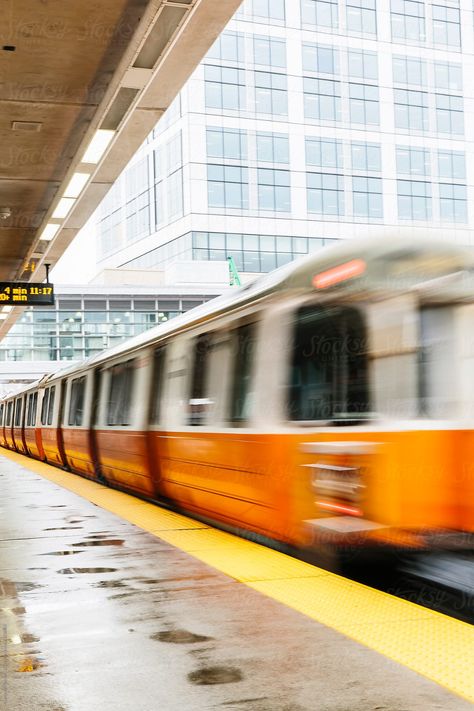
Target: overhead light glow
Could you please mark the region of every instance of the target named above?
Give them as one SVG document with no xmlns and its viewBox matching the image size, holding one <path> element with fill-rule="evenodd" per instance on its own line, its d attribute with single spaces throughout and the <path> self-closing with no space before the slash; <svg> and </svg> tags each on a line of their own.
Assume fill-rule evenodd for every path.
<svg viewBox="0 0 474 711">
<path fill-rule="evenodd" d="M 10 305 L 6 305 L 2 307 L 2 312 L 7 313 L 11 312 L 13 308 L 14 307 Z"/>
<path fill-rule="evenodd" d="M 60 228 L 61 226 L 60 224 L 48 223 L 43 231 L 40 236 L 40 240 L 48 241 L 52 240 Z"/>
<path fill-rule="evenodd" d="M 100 161 L 115 133 L 114 130 L 98 129 L 91 141 L 82 158 L 82 162 L 96 164 Z"/>
<path fill-rule="evenodd" d="M 63 197 L 70 198 L 77 198 L 80 194 L 87 182 L 91 174 L 80 172 L 74 173 L 63 194 Z"/>
<path fill-rule="evenodd" d="M 72 207 L 76 199 L 72 198 L 62 197 L 59 201 L 52 215 L 52 218 L 57 219 L 65 218 L 68 214 Z"/>
<path fill-rule="evenodd" d="M 0 313 L 0 320 L 5 320 L 7 318 L 7 314 L 5 313 Z"/>
</svg>

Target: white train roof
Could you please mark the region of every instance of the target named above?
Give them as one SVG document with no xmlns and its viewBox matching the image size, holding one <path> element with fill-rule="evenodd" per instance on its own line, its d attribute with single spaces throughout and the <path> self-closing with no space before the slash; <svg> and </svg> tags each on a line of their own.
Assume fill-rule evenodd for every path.
<svg viewBox="0 0 474 711">
<path fill-rule="evenodd" d="M 161 324 L 91 357 L 79 364 L 67 366 L 43 379 L 42 385 L 101 364 L 106 361 L 134 351 L 221 315 L 233 311 L 277 293 L 316 292 L 314 280 L 319 274 L 326 282 L 325 294 L 329 291 L 342 296 L 379 291 L 390 292 L 404 291 L 420 283 L 430 283 L 449 274 L 471 273 L 474 268 L 474 250 L 445 241 L 431 239 L 428 232 L 425 237 L 406 232 L 401 236 L 342 240 L 336 245 L 324 248 L 314 254 L 299 259 L 262 276 L 250 284 L 227 292 L 165 323 Z M 363 273 L 350 275 L 350 265 L 363 269 Z"/>
</svg>

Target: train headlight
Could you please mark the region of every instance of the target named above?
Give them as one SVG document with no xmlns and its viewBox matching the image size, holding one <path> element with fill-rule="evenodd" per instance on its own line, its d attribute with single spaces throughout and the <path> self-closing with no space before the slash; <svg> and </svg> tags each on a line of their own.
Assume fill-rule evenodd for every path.
<svg viewBox="0 0 474 711">
<path fill-rule="evenodd" d="M 344 466 L 322 463 L 308 465 L 311 469 L 311 485 L 316 495 L 316 505 L 322 510 L 335 513 L 358 516 L 362 515 L 361 506 L 365 487 L 361 467 L 351 466 Z"/>
</svg>

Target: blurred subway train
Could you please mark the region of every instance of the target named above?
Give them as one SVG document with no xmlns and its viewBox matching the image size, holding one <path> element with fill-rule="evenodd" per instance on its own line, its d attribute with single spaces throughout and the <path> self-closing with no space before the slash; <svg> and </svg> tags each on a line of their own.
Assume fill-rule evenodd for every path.
<svg viewBox="0 0 474 711">
<path fill-rule="evenodd" d="M 236 531 L 309 551 L 329 551 L 336 556 L 347 547 L 381 551 L 472 546 L 474 523 L 474 304 L 474 251 L 451 244 L 410 237 L 397 240 L 349 240 L 301 259 L 81 363 L 64 368 L 0 402 L 1 445 L 119 489 L 178 508 Z"/>
</svg>

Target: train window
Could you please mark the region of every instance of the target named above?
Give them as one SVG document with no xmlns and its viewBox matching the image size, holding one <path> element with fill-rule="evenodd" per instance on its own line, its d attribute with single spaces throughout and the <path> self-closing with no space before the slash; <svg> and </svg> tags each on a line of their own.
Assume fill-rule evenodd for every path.
<svg viewBox="0 0 474 711">
<path fill-rule="evenodd" d="M 86 385 L 86 376 L 85 376 L 72 380 L 71 389 L 70 404 L 69 409 L 68 424 L 71 426 L 81 426 L 83 421 L 85 389 Z"/>
<path fill-rule="evenodd" d="M 335 420 L 338 424 L 349 423 L 361 418 L 369 411 L 368 392 L 368 360 L 366 350 L 366 334 L 364 322 L 359 312 L 353 308 L 309 306 L 299 310 L 296 319 L 293 348 L 293 355 L 288 405 L 288 416 L 293 421 Z"/>
<path fill-rule="evenodd" d="M 153 388 L 152 399 L 151 422 L 155 424 L 159 423 L 160 419 L 162 395 L 163 393 L 163 382 L 165 358 L 165 348 L 164 346 L 157 349 L 154 354 Z"/>
<path fill-rule="evenodd" d="M 19 427 L 21 426 L 22 404 L 22 400 L 23 399 L 19 398 L 16 400 L 15 409 L 14 427 Z"/>
<path fill-rule="evenodd" d="M 4 404 L 3 402 L 0 406 L 0 426 L 4 425 L 3 424 L 4 412 Z"/>
<path fill-rule="evenodd" d="M 32 399 L 31 418 L 31 426 L 35 426 L 36 424 L 37 409 L 38 399 L 38 392 L 36 391 L 33 395 Z"/>
<path fill-rule="evenodd" d="M 131 360 L 115 366 L 111 369 L 111 373 L 109 393 L 107 404 L 107 424 L 110 426 L 118 425 L 125 426 L 130 425 L 130 418 L 135 361 Z"/>
<path fill-rule="evenodd" d="M 254 359 L 254 355 L 256 342 L 255 337 L 255 324 L 246 324 L 236 330 L 236 349 L 234 359 L 231 402 L 230 403 L 230 420 L 235 423 L 240 423 L 244 422 L 248 419 L 250 412 L 252 394 L 251 391 L 251 374 Z"/>
<path fill-rule="evenodd" d="M 419 370 L 419 414 L 425 417 L 434 418 L 455 417 L 457 403 L 456 398 L 458 373 L 452 366 L 456 357 L 456 343 L 454 307 L 449 306 L 423 307 L 420 312 L 420 329 Z"/>
<path fill-rule="evenodd" d="M 28 396 L 27 410 L 26 419 L 26 426 L 30 427 L 35 425 L 36 417 L 36 411 L 37 393 L 33 393 Z"/>
<path fill-rule="evenodd" d="M 11 426 L 13 402 L 11 401 L 7 403 L 6 425 L 7 427 Z"/>
<path fill-rule="evenodd" d="M 12 412 L 13 404 L 11 401 L 7 403 L 7 412 L 6 423 L 5 423 L 7 427 L 11 427 L 10 426 L 12 422 Z"/>
<path fill-rule="evenodd" d="M 56 386 L 53 386 L 50 388 L 49 399 L 47 414 L 47 425 L 51 425 L 53 421 L 53 417 L 55 397 Z"/>
<path fill-rule="evenodd" d="M 26 406 L 26 423 L 25 423 L 27 427 L 31 425 L 31 416 L 32 398 L 32 394 L 29 394 L 27 399 Z"/>
<path fill-rule="evenodd" d="M 195 339 L 194 352 L 194 358 L 189 405 L 189 411 L 188 424 L 193 426 L 204 425 L 209 402 L 205 396 L 206 390 L 206 382 L 211 341 L 210 334 L 203 334 Z"/>
<path fill-rule="evenodd" d="M 47 422 L 47 417 L 49 398 L 49 389 L 45 389 L 43 396 L 41 414 L 41 424 L 46 426 Z"/>
</svg>

